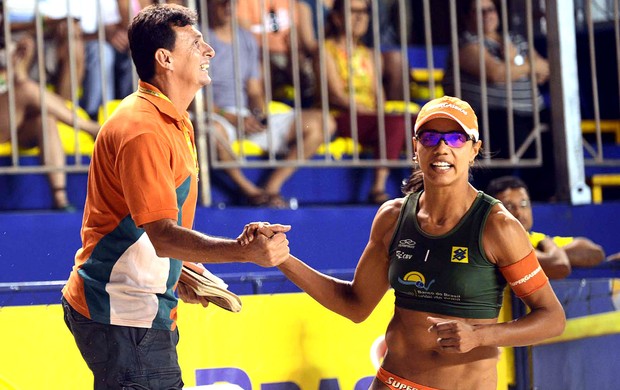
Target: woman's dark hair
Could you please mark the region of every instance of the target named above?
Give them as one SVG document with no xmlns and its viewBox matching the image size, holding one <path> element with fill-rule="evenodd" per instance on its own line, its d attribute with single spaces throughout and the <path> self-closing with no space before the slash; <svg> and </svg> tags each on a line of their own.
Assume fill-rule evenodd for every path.
<svg viewBox="0 0 620 390">
<path fill-rule="evenodd" d="M 404 180 L 401 189 L 404 195 L 406 195 L 417 192 L 421 191 L 424 187 L 423 174 L 419 167 L 415 167 L 412 172 L 408 179 Z"/>
<path fill-rule="evenodd" d="M 467 17 L 467 14 L 474 10 L 476 6 L 476 0 L 459 0 L 461 1 L 457 1 L 457 14 L 464 17 Z M 498 0 L 492 0 L 493 3 L 498 11 L 500 5 Z"/>
<path fill-rule="evenodd" d="M 336 22 L 336 18 L 340 18 L 344 20 L 346 0 L 335 0 L 331 9 L 330 9 L 326 19 L 325 28 L 325 38 L 333 38 L 344 33 L 344 31 L 340 31 L 344 28 L 344 22 L 340 23 Z M 370 10 L 371 5 L 370 0 L 365 0 Z"/>
<path fill-rule="evenodd" d="M 459 20 L 458 25 L 458 30 L 461 32 L 467 28 L 467 25 L 472 13 L 476 8 L 476 0 L 461 0 L 457 2 L 457 16 Z M 498 13 L 500 9 L 500 5 L 498 0 L 492 0 L 493 3 L 498 11 Z M 501 31 L 501 18 L 499 18 L 500 25 L 498 27 Z"/>
<path fill-rule="evenodd" d="M 156 51 L 161 48 L 169 50 L 173 50 L 175 46 L 176 34 L 172 27 L 183 27 L 189 25 L 195 25 L 197 22 L 197 16 L 196 12 L 185 7 L 173 4 L 157 4 L 146 7 L 136 15 L 129 26 L 128 35 L 129 42 L 132 59 L 135 65 L 139 78 L 144 81 L 148 82 L 154 77 L 155 71 L 154 56 Z"/>
</svg>

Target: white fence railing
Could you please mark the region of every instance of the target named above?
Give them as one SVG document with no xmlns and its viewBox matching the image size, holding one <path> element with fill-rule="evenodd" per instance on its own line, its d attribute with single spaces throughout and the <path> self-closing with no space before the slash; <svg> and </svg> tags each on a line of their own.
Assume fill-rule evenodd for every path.
<svg viewBox="0 0 620 390">
<path fill-rule="evenodd" d="M 617 104 L 610 118 L 601 118 L 601 97 L 615 96 L 616 102 L 620 93 L 620 37 L 618 0 L 605 3 L 601 12 L 601 2 L 574 2 L 576 10 L 556 0 L 540 1 L 502 1 L 497 1 L 499 19 L 503 26 L 499 33 L 503 42 L 507 44 L 511 30 L 516 29 L 525 37 L 524 44 L 531 48 L 541 41 L 547 49 L 551 75 L 547 100 L 551 109 L 551 131 L 555 140 L 556 173 L 559 198 L 578 203 L 589 202 L 588 190 L 584 191 L 584 167 L 620 167 L 620 160 L 604 154 L 609 144 L 606 132 L 617 131 L 614 143 L 620 143 L 620 110 Z M 456 96 L 462 93 L 461 61 L 457 56 L 462 19 L 455 0 L 435 1 L 394 0 L 385 2 L 371 1 L 369 10 L 372 21 L 369 34 L 373 57 L 381 75 L 382 61 L 381 33 L 389 26 L 398 25 L 395 32 L 401 45 L 390 48 L 401 56 L 402 101 L 414 101 L 418 98 L 429 99 L 441 94 L 443 67 L 438 61 L 436 48 L 442 47 L 454 54 L 446 60 Z M 261 156 L 250 156 L 244 148 L 236 152 L 234 160 L 222 161 L 217 156 L 211 122 L 214 112 L 212 90 L 209 86 L 198 94 L 192 108 L 201 163 L 204 168 L 223 169 L 234 167 L 252 168 L 297 167 L 409 167 L 412 155 L 411 144 L 412 124 L 416 111 L 408 105 L 401 106 L 407 140 L 400 159 L 386 159 L 386 100 L 383 93 L 377 96 L 378 136 L 378 153 L 371 157 L 358 147 L 357 136 L 358 118 L 352 96 L 350 119 L 352 126 L 352 148 L 345 151 L 349 158 L 338 158 L 327 148 L 319 155 L 307 160 L 300 151 L 295 159 L 280 159 L 275 150 L 265 150 Z M 3 17 L 3 45 L 0 63 L 4 77 L 0 86 L 0 104 L 7 129 L 0 129 L 0 141 L 5 141 L 5 157 L 9 162 L 0 165 L 0 174 L 23 174 L 53 172 L 61 169 L 69 173 L 87 171 L 87 163 L 83 163 L 77 132 L 75 138 L 75 163 L 62 167 L 21 165 L 20 156 L 16 95 L 21 92 L 14 88 L 15 67 L 12 58 L 12 41 L 20 34 L 11 18 Z M 482 140 L 492 145 L 496 131 L 505 131 L 510 144 L 507 157 L 497 158 L 487 154 L 478 164 L 491 168 L 540 166 L 542 162 L 541 131 L 545 130 L 535 109 L 530 133 L 520 144 L 515 142 L 515 125 L 510 115 L 506 119 L 506 128 L 488 129 L 489 97 L 487 75 L 489 71 L 482 62 L 479 68 L 482 106 L 478 116 L 483 130 Z M 320 2 L 310 9 L 316 16 L 315 86 L 318 92 L 314 105 L 323 112 L 324 145 L 329 145 L 332 137 L 327 131 L 330 113 L 327 91 L 325 35 L 324 31 L 326 12 Z M 302 125 L 299 114 L 304 108 L 300 94 L 302 87 L 300 77 L 301 59 L 299 53 L 301 23 L 292 23 L 288 32 L 291 44 L 292 86 L 289 104 L 294 112 L 297 149 L 303 151 Z M 73 127 L 77 129 L 78 97 L 81 86 L 77 79 L 78 66 L 71 30 L 67 35 L 71 83 L 69 99 L 72 103 Z M 37 58 L 44 58 L 44 16 L 36 6 L 30 32 L 35 37 Z M 43 119 L 48 115 L 45 91 L 48 80 L 44 61 L 37 61 L 37 66 L 30 73 L 39 83 Z M 615 64 L 615 84 L 601 80 L 598 62 L 602 55 Z M 200 10 L 200 27 L 208 40 L 208 8 L 206 0 L 188 1 L 189 6 Z M 592 107 L 591 130 L 581 132 L 582 122 L 580 107 L 585 101 Z M 270 62 L 263 62 L 263 84 L 267 102 L 274 96 L 270 81 Z M 582 54 L 577 58 L 576 42 L 566 43 L 566 36 L 587 37 L 588 56 Z M 580 90 L 577 76 L 582 67 L 590 67 L 589 82 L 592 91 Z M 203 203 L 210 204 L 209 169 L 202 169 Z M 397 8 L 396 19 L 381 20 L 383 8 L 387 3 Z M 605 47 L 602 54 L 596 40 L 604 34 L 611 35 L 613 44 Z M 259 37 L 264 58 L 269 55 L 267 31 L 263 30 Z M 512 84 L 507 83 L 508 113 L 514 110 Z M 105 40 L 103 19 L 98 17 L 97 39 L 101 42 Z M 2 6 L 3 15 L 11 15 L 13 1 L 3 1 Z M 414 47 L 422 48 L 423 60 L 409 55 Z M 374 84 L 377 90 L 384 91 L 384 77 L 377 77 Z M 42 149 L 48 148 L 48 141 L 43 120 Z M 503 63 L 507 79 L 511 76 L 510 58 Z M 535 145 L 533 155 L 523 156 L 523 151 L 530 144 Z M 247 60 L 241 51 L 235 50 L 235 62 Z M 345 7 L 344 19 L 350 23 L 354 15 Z M 348 54 L 352 46 L 350 26 L 347 30 Z M 242 126 L 237 131 L 241 141 L 247 136 Z M 478 0 L 476 12 L 479 17 L 484 13 Z M 415 79 L 416 71 L 428 79 L 421 81 Z M 535 86 L 532 82 L 532 101 L 536 99 Z M 237 0 L 232 0 L 231 9 L 236 12 Z M 255 0 L 264 9 L 266 0 Z M 101 15 L 101 6 L 91 11 Z M 352 88 L 354 80 L 349 77 L 348 86 Z M 101 62 L 105 61 L 105 53 L 100 52 Z M 72 28 L 71 18 L 67 17 L 67 25 Z M 300 17 L 293 10 L 292 19 Z M 532 70 L 530 77 L 533 81 L 536 76 Z M 289 0 L 289 7 L 297 1 Z M 482 23 L 476 27 L 481 33 Z"/>
</svg>

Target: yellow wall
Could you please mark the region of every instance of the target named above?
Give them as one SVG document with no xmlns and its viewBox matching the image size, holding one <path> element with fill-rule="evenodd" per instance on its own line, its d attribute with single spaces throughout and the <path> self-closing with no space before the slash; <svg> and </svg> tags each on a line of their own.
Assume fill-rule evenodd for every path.
<svg viewBox="0 0 620 390">
<path fill-rule="evenodd" d="M 249 375 L 253 389 L 260 389 L 263 383 L 293 381 L 303 390 L 317 389 L 321 379 L 337 378 L 341 389 L 352 390 L 359 379 L 375 374 L 370 358 L 370 347 L 374 340 L 384 332 L 393 311 L 393 294 L 387 294 L 370 318 L 361 324 L 355 324 L 326 310 L 303 293 L 243 296 L 243 310 L 239 313 L 230 313 L 215 307 L 204 308 L 194 305 L 181 304 L 179 311 L 180 344 L 178 350 L 186 386 L 195 386 L 195 369 L 234 366 Z M 61 305 L 16 307 L 0 308 L 0 389 L 63 389 L 92 389 L 92 376 L 80 356 L 72 337 L 64 324 Z M 498 388 L 506 389 L 503 382 Z M 505 376 L 500 373 L 502 383 Z"/>
</svg>

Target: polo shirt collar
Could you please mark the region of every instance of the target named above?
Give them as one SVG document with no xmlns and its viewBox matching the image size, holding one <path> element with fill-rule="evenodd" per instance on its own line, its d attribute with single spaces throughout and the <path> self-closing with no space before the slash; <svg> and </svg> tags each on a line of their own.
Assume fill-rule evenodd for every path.
<svg viewBox="0 0 620 390">
<path fill-rule="evenodd" d="M 150 102 L 162 113 L 168 116 L 178 122 L 180 122 L 186 119 L 187 113 L 184 115 L 180 113 L 166 95 L 165 95 L 156 87 L 139 79 L 139 84 L 137 94 Z"/>
</svg>

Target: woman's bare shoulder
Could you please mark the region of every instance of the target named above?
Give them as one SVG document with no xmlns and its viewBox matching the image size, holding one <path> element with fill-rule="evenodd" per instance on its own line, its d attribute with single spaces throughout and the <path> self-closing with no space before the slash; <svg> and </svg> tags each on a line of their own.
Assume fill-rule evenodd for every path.
<svg viewBox="0 0 620 390">
<path fill-rule="evenodd" d="M 377 213 L 377 216 L 380 216 L 388 218 L 396 218 L 399 216 L 402 206 L 406 200 L 403 196 L 399 198 L 395 198 L 387 201 L 382 204 Z"/>
<path fill-rule="evenodd" d="M 483 246 L 487 256 L 491 261 L 500 266 L 508 265 L 523 258 L 532 250 L 532 246 L 529 240 L 529 236 L 519 221 L 501 204 L 495 204 L 492 209 L 487 220 L 483 233 Z"/>
</svg>

